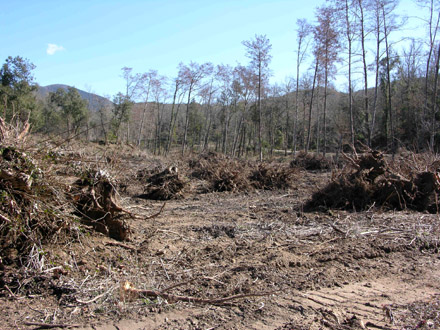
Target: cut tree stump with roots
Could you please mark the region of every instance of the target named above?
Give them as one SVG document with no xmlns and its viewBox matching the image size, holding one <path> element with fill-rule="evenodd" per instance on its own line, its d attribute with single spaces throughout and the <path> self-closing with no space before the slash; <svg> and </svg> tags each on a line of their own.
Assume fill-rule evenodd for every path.
<svg viewBox="0 0 440 330">
<path fill-rule="evenodd" d="M 373 205 L 389 209 L 402 210 L 406 208 L 434 213 L 438 212 L 438 194 L 440 190 L 440 182 L 438 172 L 432 171 L 401 173 L 397 173 L 392 167 L 388 165 L 381 152 L 370 150 L 369 152 L 359 157 L 354 158 L 344 155 L 348 162 L 347 167 L 340 172 L 327 186 L 313 194 L 312 198 L 307 202 L 304 209 L 310 211 L 321 209 L 342 209 L 358 211 L 367 209 Z"/>
<path fill-rule="evenodd" d="M 76 202 L 78 212 L 82 217 L 85 224 L 90 225 L 96 230 L 110 237 L 120 241 L 124 241 L 129 240 L 130 229 L 127 223 L 121 217 L 121 213 L 125 211 L 119 204 L 117 200 L 117 193 L 115 187 L 115 183 L 107 171 L 103 170 L 87 171 L 82 179 L 76 182 L 77 193 L 73 196 Z"/>
</svg>

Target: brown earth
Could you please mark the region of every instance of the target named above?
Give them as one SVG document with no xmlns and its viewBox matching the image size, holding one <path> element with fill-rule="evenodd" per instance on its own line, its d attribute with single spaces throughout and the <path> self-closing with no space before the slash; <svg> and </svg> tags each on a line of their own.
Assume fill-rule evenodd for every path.
<svg viewBox="0 0 440 330">
<path fill-rule="evenodd" d="M 28 265 L 19 271 L 3 264 L 6 282 L 14 284 L 20 289 L 10 293 L 6 288 L 0 291 L 0 329 L 37 329 L 48 323 L 54 328 L 99 329 L 285 329 L 440 329 L 440 256 L 439 252 L 440 220 L 438 215 L 411 211 L 396 212 L 373 209 L 362 212 L 335 211 L 304 213 L 303 206 L 315 191 L 328 183 L 331 174 L 327 172 L 310 172 L 301 169 L 296 175 L 293 188 L 281 191 L 254 190 L 249 192 L 196 193 L 198 187 L 206 184 L 201 180 L 191 180 L 192 193 L 187 193 L 184 199 L 168 201 L 159 216 L 147 219 L 160 210 L 164 202 L 147 200 L 133 197 L 142 193 L 142 186 L 137 182 L 126 180 L 120 206 L 138 216 L 126 219 L 132 230 L 131 241 L 122 243 L 92 231 L 78 231 L 76 239 L 43 247 L 44 251 L 30 255 Z M 127 172 L 146 166 L 150 160 L 134 156 L 130 161 L 123 162 Z M 126 283 L 137 290 L 156 290 L 169 295 L 147 296 L 124 289 Z M 178 301 L 175 296 L 205 299 L 199 302 Z M 223 304 L 214 302 L 219 297 L 239 296 Z"/>
</svg>

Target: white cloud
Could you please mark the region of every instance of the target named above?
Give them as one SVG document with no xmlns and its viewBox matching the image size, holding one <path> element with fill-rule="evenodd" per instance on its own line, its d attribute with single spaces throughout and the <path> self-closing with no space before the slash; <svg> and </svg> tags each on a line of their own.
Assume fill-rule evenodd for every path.
<svg viewBox="0 0 440 330">
<path fill-rule="evenodd" d="M 53 55 L 58 51 L 63 51 L 66 49 L 62 46 L 60 46 L 55 44 L 51 44 L 49 43 L 46 51 L 48 55 Z"/>
</svg>

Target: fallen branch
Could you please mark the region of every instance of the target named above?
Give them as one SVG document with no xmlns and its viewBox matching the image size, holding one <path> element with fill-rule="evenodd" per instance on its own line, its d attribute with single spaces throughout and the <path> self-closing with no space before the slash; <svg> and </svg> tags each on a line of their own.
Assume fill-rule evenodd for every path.
<svg viewBox="0 0 440 330">
<path fill-rule="evenodd" d="M 278 291 L 257 293 L 241 294 L 231 296 L 222 298 L 217 298 L 207 299 L 194 297 L 182 296 L 175 295 L 164 293 L 160 291 L 131 289 L 132 293 L 142 295 L 149 297 L 160 297 L 169 301 L 175 302 L 180 301 L 196 303 L 205 304 L 221 304 L 225 303 L 229 301 L 251 297 L 255 297 L 268 296 Z"/>
<path fill-rule="evenodd" d="M 77 299 L 75 300 L 79 303 L 85 304 L 89 304 L 97 300 L 106 295 L 118 287 L 116 286 L 112 287 L 110 289 L 103 293 L 90 300 L 86 301 L 84 301 Z"/>
<path fill-rule="evenodd" d="M 138 251 L 138 249 L 134 247 L 130 246 L 126 244 L 121 243 L 116 241 L 117 242 L 106 242 L 105 245 L 108 246 L 117 246 L 133 251 Z"/>
<path fill-rule="evenodd" d="M 35 322 L 25 322 L 22 324 L 29 326 L 34 326 L 38 327 L 34 329 L 44 329 L 59 328 L 78 327 L 81 325 L 79 324 L 51 324 Z"/>
<path fill-rule="evenodd" d="M 6 222 L 12 222 L 10 219 L 1 214 L 0 215 L 0 219 Z"/>
<path fill-rule="evenodd" d="M 156 213 L 145 218 L 147 220 L 155 218 L 161 214 L 166 204 L 166 201 L 162 206 L 160 210 L 158 210 L 160 211 Z"/>
<path fill-rule="evenodd" d="M 155 298 L 160 297 L 170 302 L 175 302 L 179 301 L 195 303 L 201 304 L 205 304 L 220 305 L 233 300 L 241 299 L 251 297 L 257 297 L 268 296 L 280 291 L 281 290 L 277 290 L 269 292 L 264 292 L 244 294 L 239 294 L 231 296 L 219 298 L 210 298 L 212 299 L 174 295 L 163 292 L 165 291 L 147 290 L 137 289 L 132 287 L 131 283 L 126 282 L 121 289 L 121 292 L 125 295 L 132 297 L 142 296 L 147 297 L 151 297 Z M 172 288 L 168 288 L 168 290 Z"/>
<path fill-rule="evenodd" d="M 16 296 L 7 285 L 4 285 L 4 286 L 14 300 L 17 300 L 18 298 Z"/>
</svg>

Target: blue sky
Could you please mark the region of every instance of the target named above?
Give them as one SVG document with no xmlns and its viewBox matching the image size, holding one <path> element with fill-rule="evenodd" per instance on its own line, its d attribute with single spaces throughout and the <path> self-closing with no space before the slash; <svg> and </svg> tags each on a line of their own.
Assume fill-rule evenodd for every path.
<svg viewBox="0 0 440 330">
<path fill-rule="evenodd" d="M 265 34 L 273 44 L 271 68 L 273 72 L 272 81 L 282 82 L 285 77 L 294 74 L 296 38 L 295 30 L 297 18 L 306 18 L 312 21 L 316 7 L 324 4 L 324 0 L 281 1 L 275 0 L 171 0 L 117 1 L 113 0 L 61 1 L 0 0 L 1 7 L 0 16 L 0 60 L 2 64 L 7 56 L 21 56 L 27 58 L 36 65 L 35 79 L 41 85 L 60 83 L 70 85 L 102 95 L 113 95 L 124 89 L 124 82 L 121 76 L 121 67 L 132 67 L 135 72 L 144 72 L 154 69 L 171 78 L 176 75 L 179 62 L 187 63 L 191 61 L 234 65 L 239 62 L 245 65 L 248 61 L 242 41 L 250 39 L 256 34 Z M 412 14 L 415 10 L 411 0 L 402 0 L 400 10 Z"/>
</svg>

